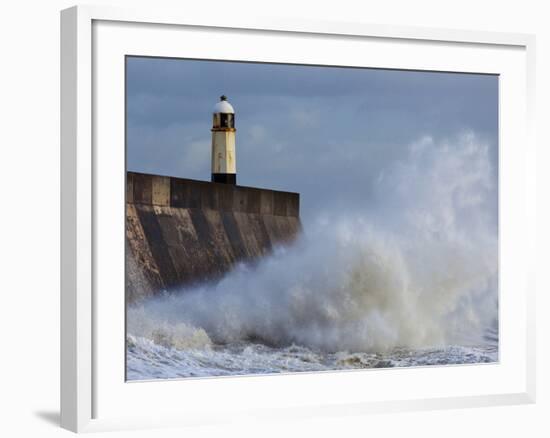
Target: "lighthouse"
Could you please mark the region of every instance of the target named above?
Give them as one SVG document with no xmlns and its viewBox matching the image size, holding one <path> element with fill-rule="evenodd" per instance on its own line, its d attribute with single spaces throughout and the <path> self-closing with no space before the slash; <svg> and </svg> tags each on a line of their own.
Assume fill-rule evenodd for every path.
<svg viewBox="0 0 550 438">
<path fill-rule="evenodd" d="M 212 168 L 211 181 L 217 183 L 236 184 L 236 177 L 235 128 L 235 115 L 233 107 L 228 101 L 226 96 L 222 95 L 214 107 L 213 111 L 212 142 Z"/>
</svg>

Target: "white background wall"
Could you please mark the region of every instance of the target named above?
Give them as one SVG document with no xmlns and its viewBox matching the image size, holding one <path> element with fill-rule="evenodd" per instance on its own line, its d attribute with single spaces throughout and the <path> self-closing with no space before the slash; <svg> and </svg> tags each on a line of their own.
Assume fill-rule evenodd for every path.
<svg viewBox="0 0 550 438">
<path fill-rule="evenodd" d="M 0 117 L 0 171 L 2 200 L 0 218 L 1 295 L 0 308 L 0 435 L 7 437 L 46 437 L 70 434 L 57 428 L 59 396 L 59 21 L 59 10 L 73 5 L 72 1 L 57 0 L 3 2 L 0 11 Z M 159 7 L 181 7 L 209 11 L 216 5 L 228 14 L 272 15 L 288 17 L 441 27 L 535 33 L 538 39 L 537 78 L 539 208 L 538 213 L 538 400 L 537 405 L 427 412 L 334 419 L 316 419 L 258 427 L 254 424 L 213 428 L 115 433 L 107 436 L 230 436 L 363 436 L 369 435 L 470 437 L 475 436 L 550 436 L 550 386 L 548 376 L 550 344 L 547 339 L 550 328 L 546 311 L 550 306 L 547 270 L 550 219 L 548 206 L 550 179 L 545 169 L 549 164 L 548 110 L 550 67 L 550 24 L 544 1 L 462 0 L 458 1 L 422 0 L 337 1 L 333 2 L 285 0 L 247 2 L 239 0 L 212 1 L 157 1 L 153 3 Z M 95 1 L 99 4 L 152 5 L 152 1 Z"/>
</svg>

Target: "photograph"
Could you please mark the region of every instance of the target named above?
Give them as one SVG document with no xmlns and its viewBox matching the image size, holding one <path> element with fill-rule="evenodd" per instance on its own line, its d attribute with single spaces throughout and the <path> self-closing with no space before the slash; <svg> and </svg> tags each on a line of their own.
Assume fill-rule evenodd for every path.
<svg viewBox="0 0 550 438">
<path fill-rule="evenodd" d="M 291 64 L 133 56 L 125 56 L 125 130 L 126 170 L 125 226 L 125 273 L 126 381 L 315 372 L 367 372 L 371 369 L 435 366 L 460 366 L 499 362 L 499 74 L 384 69 L 353 66 Z"/>
</svg>

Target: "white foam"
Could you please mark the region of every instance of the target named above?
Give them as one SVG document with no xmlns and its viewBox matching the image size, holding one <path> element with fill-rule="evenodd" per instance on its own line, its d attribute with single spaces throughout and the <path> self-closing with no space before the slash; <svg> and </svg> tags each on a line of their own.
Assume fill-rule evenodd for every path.
<svg viewBox="0 0 550 438">
<path fill-rule="evenodd" d="M 128 311 L 128 334 L 182 350 L 211 348 L 213 343 L 235 345 L 253 340 L 282 349 L 298 344 L 312 354 L 348 351 L 369 354 L 394 351 L 398 348 L 424 349 L 435 348 L 445 351 L 451 345 L 479 345 L 484 343 L 483 335 L 497 318 L 497 258 L 496 191 L 487 147 L 469 132 L 453 142 L 438 143 L 427 137 L 411 145 L 407 156 L 391 168 L 382 170 L 376 186 L 376 201 L 351 214 L 322 213 L 317 223 L 309 226 L 300 241 L 288 248 L 282 248 L 253 267 L 241 265 L 216 284 L 180 291 L 148 301 Z"/>
</svg>

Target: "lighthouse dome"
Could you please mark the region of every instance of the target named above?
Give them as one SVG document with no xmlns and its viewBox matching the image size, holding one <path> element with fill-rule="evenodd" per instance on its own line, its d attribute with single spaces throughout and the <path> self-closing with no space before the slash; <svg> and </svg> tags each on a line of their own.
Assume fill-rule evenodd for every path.
<svg viewBox="0 0 550 438">
<path fill-rule="evenodd" d="M 220 96 L 220 101 L 216 103 L 213 109 L 213 113 L 217 113 L 234 114 L 234 109 L 231 104 L 227 101 L 227 97 L 225 96 Z"/>
</svg>

